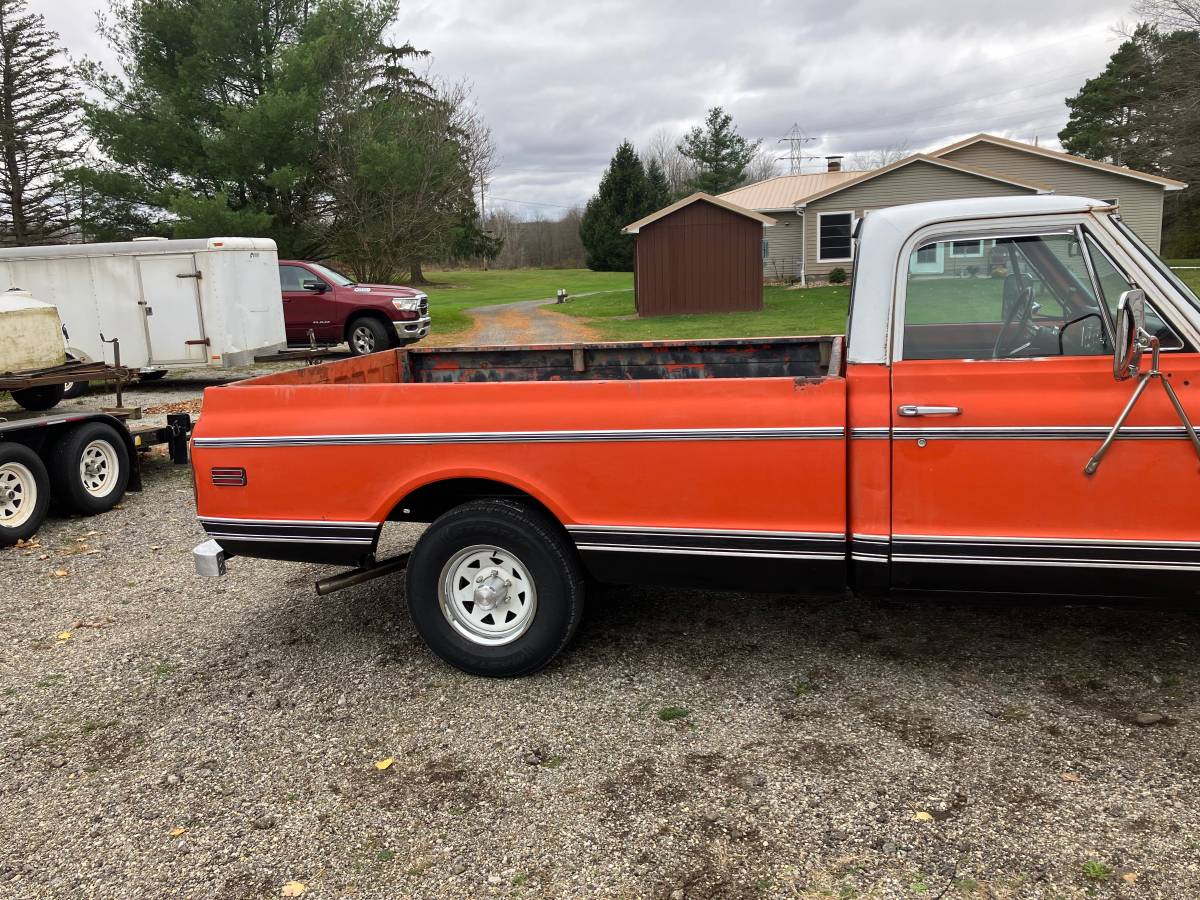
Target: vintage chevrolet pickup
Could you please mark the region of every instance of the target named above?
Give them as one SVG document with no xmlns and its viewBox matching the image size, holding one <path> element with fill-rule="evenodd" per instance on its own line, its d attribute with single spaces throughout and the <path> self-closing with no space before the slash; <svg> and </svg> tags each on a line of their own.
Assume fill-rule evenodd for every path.
<svg viewBox="0 0 1200 900">
<path fill-rule="evenodd" d="M 193 437 L 198 514 L 211 539 L 195 551 L 200 574 L 222 574 L 227 556 L 263 557 L 357 567 L 316 583 L 321 593 L 407 567 L 406 598 L 415 626 L 435 653 L 470 673 L 505 676 L 535 672 L 565 647 L 579 623 L 587 580 L 806 593 L 847 586 L 864 591 L 942 591 L 1104 596 L 1196 595 L 1200 580 L 1200 444 L 1184 410 L 1200 411 L 1200 300 L 1123 224 L 1112 205 L 1079 197 L 1042 196 L 920 203 L 870 213 L 860 222 L 848 336 L 506 348 L 396 350 L 208 389 Z M 409 555 L 378 563 L 373 555 L 384 521 L 432 522 Z"/>
</svg>

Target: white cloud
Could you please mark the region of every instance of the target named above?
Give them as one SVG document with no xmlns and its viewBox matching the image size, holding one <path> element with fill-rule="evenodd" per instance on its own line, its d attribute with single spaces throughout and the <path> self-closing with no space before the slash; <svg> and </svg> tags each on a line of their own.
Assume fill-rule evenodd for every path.
<svg viewBox="0 0 1200 900">
<path fill-rule="evenodd" d="M 818 139 L 808 146 L 813 154 L 853 153 L 903 144 L 917 151 L 983 130 L 1051 143 L 1067 118 L 1062 99 L 1103 66 L 1119 39 L 1112 29 L 1128 12 L 1127 3 L 1108 0 L 1008 0 L 1003 4 L 860 2 L 667 0 L 520 0 L 403 2 L 393 36 L 433 52 L 433 71 L 449 80 L 469 79 L 495 134 L 503 164 L 491 187 L 496 203 L 523 212 L 586 201 L 618 142 L 627 137 L 639 144 L 663 126 L 679 131 L 700 120 L 709 105 L 724 104 L 745 134 L 771 145 L 796 122 Z M 32 0 L 74 55 L 113 60 L 94 30 L 95 0 Z M 517 205 L 500 197 L 550 206 Z"/>
</svg>

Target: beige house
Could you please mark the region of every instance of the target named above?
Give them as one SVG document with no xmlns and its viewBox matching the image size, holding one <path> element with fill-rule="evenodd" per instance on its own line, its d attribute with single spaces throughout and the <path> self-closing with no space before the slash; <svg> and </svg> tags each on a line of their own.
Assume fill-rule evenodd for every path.
<svg viewBox="0 0 1200 900">
<path fill-rule="evenodd" d="M 766 279 L 820 281 L 839 266 L 849 272 L 853 263 L 852 233 L 858 219 L 871 210 L 909 203 L 948 199 L 1046 193 L 1084 196 L 1118 203 L 1125 223 L 1156 250 L 1160 247 L 1164 194 L 1187 187 L 1179 181 L 982 133 L 926 154 L 917 154 L 881 168 L 864 172 L 841 171 L 839 157 L 829 157 L 829 170 L 823 173 L 780 176 L 723 193 L 721 199 L 772 217 L 778 224 L 764 236 L 763 272 Z M 953 246 L 956 260 L 932 259 L 922 262 L 934 272 L 983 257 L 983 247 Z"/>
</svg>

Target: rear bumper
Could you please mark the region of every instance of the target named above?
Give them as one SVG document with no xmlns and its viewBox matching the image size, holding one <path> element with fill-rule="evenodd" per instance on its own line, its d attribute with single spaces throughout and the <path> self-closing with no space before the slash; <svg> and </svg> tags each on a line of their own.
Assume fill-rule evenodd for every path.
<svg viewBox="0 0 1200 900">
<path fill-rule="evenodd" d="M 193 557 L 197 576 L 210 577 L 223 576 L 226 572 L 226 552 L 216 540 L 209 539 L 196 547 L 193 551 Z"/>
<path fill-rule="evenodd" d="M 393 322 L 398 339 L 402 342 L 413 342 L 421 339 L 428 335 L 430 329 L 431 317 L 425 316 L 416 320 L 398 321 Z"/>
</svg>

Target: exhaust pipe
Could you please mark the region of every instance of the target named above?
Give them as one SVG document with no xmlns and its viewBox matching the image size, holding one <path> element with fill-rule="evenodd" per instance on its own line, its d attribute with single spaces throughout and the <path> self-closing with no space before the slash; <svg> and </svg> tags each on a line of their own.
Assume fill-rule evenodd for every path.
<svg viewBox="0 0 1200 900">
<path fill-rule="evenodd" d="M 405 553 L 370 566 L 363 567 L 317 580 L 314 584 L 317 596 L 325 596 L 342 589 L 358 585 L 406 569 L 410 554 Z"/>
</svg>

